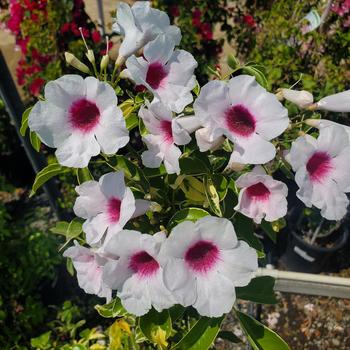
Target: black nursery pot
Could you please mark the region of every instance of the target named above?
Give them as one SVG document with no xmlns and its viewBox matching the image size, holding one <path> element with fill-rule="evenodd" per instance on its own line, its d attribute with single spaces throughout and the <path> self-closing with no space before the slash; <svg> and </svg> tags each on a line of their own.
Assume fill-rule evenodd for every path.
<svg viewBox="0 0 350 350">
<path fill-rule="evenodd" d="M 332 255 L 345 246 L 349 236 L 349 230 L 343 225 L 335 232 L 326 238 L 327 242 L 322 238 L 317 242 L 328 243 L 333 242 L 332 247 L 325 247 L 312 245 L 302 239 L 295 230 L 291 230 L 290 232 L 286 251 L 282 258 L 283 263 L 289 270 L 297 272 L 316 273 L 322 272 L 323 269 Z"/>
</svg>

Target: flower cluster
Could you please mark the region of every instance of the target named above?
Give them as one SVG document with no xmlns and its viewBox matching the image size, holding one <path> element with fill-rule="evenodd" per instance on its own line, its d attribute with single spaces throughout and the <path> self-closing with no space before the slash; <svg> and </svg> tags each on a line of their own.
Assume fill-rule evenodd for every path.
<svg viewBox="0 0 350 350">
<path fill-rule="evenodd" d="M 194 222 L 185 221 L 174 227 L 168 238 L 164 232 L 159 232 L 153 235 L 145 234 L 132 230 L 121 230 L 110 236 L 101 248 L 88 249 L 77 244 L 66 251 L 64 255 L 71 258 L 76 269 L 79 284 L 86 292 L 110 299 L 111 290 L 117 290 L 117 294 L 126 310 L 137 316 L 145 315 L 153 306 L 159 312 L 176 304 L 195 307 L 202 316 L 218 317 L 230 311 L 235 301 L 235 287 L 245 286 L 249 283 L 257 268 L 257 252 L 242 241 L 238 241 L 232 223 L 227 219 L 208 216 Z M 108 192 L 108 200 L 101 194 L 103 183 L 109 175 L 109 183 L 104 185 L 104 191 L 109 184 L 116 191 L 117 178 L 121 174 L 109 173 L 100 181 L 101 185 L 86 183 L 84 191 L 93 186 L 95 190 L 84 197 L 78 197 L 75 207 L 79 207 L 87 215 L 103 218 L 95 220 L 103 223 L 95 227 L 101 232 L 110 222 L 107 235 L 118 221 L 125 221 L 125 211 L 131 209 L 127 214 L 131 215 L 133 198 L 124 198 L 121 205 L 119 199 Z M 93 225 L 91 220 L 86 220 L 86 228 Z M 94 239 L 100 239 L 98 232 Z M 95 201 L 92 205 L 92 196 Z"/>
<path fill-rule="evenodd" d="M 101 49 L 104 45 L 100 34 L 85 12 L 83 0 L 56 1 L 56 2 L 44 0 L 37 1 L 27 0 L 10 0 L 8 10 L 9 16 L 4 18 L 6 27 L 16 38 L 16 44 L 21 53 L 21 57 L 16 68 L 16 75 L 18 84 L 24 87 L 27 92 L 33 96 L 38 96 L 47 80 L 55 79 L 61 75 L 65 69 L 65 64 L 59 52 L 68 48 L 74 47 L 75 54 L 81 55 L 84 46 L 76 43 L 81 36 L 80 27 L 84 36 L 88 42 L 93 47 L 101 50 L 101 55 L 106 53 Z M 108 46 L 111 47 L 111 41 Z"/>
<path fill-rule="evenodd" d="M 66 75 L 45 85 L 45 100 L 37 102 L 29 114 L 28 123 L 32 132 L 36 132 L 44 144 L 56 149 L 57 160 L 63 167 L 86 168 L 93 157 L 101 154 L 105 165 L 122 171 L 105 174 L 97 181 L 85 181 L 76 188 L 78 195 L 74 207 L 75 214 L 85 220 L 82 226 L 88 248 L 77 244 L 65 251 L 65 256 L 70 257 L 77 271 L 79 284 L 86 292 L 109 298 L 114 289 L 127 311 L 139 316 L 146 314 L 153 306 L 158 312 L 175 304 L 194 307 L 200 315 L 216 317 L 230 311 L 235 299 L 235 287 L 247 286 L 257 268 L 257 252 L 243 240 L 238 240 L 232 222 L 224 217 L 220 202 L 229 190 L 233 193 L 223 209 L 232 211 L 227 217 L 233 220 L 235 210 L 258 223 L 276 221 L 287 214 L 287 185 L 272 177 L 271 164 L 274 159 L 295 172 L 295 180 L 299 188 L 297 195 L 308 207 L 315 206 L 327 220 L 339 220 L 346 215 L 348 203 L 346 193 L 350 191 L 350 147 L 349 128 L 324 120 L 305 122 L 319 129 L 318 138 L 302 132 L 287 148 L 279 138 L 282 133 L 294 132 L 287 110 L 279 100 L 286 99 L 302 108 L 344 112 L 349 110 L 349 91 L 325 97 L 314 104 L 312 93 L 281 88 L 276 95 L 269 92 L 257 81 L 261 74 L 247 75 L 243 74 L 211 81 L 199 89 L 194 72 L 198 64 L 189 52 L 176 48 L 181 39 L 180 29 L 172 25 L 164 12 L 151 8 L 149 2 L 137 2 L 131 7 L 124 3 L 118 5 L 115 29 L 124 37 L 110 81 L 105 66 L 93 76 Z M 151 225 L 155 222 L 153 197 L 166 197 L 178 187 L 186 194 L 192 190 L 202 207 L 210 207 L 216 218 L 201 208 L 201 215 L 195 218 L 189 216 L 177 218 L 168 233 L 163 220 L 156 230 L 142 228 L 134 219 L 147 213 Z M 116 90 L 120 79 L 129 79 L 146 91 L 118 105 Z M 138 125 L 143 144 L 136 150 L 129 145 L 137 166 L 122 155 L 130 140 L 129 131 Z M 224 160 L 222 172 L 209 175 L 205 168 L 211 167 L 210 158 L 219 149 Z M 185 170 L 181 163 L 193 155 L 199 158 L 198 169 Z M 172 211 L 176 211 L 177 193 L 168 202 L 163 219 Z M 76 59 L 76 67 L 86 73 L 91 70 Z M 132 104 L 133 117 L 125 112 L 127 104 Z M 139 166 L 155 169 L 143 173 Z M 206 171 L 201 182 L 196 176 Z M 134 184 L 126 187 L 126 177 Z M 231 172 L 239 168 L 240 174 Z M 193 187 L 186 189 L 186 182 Z"/>
<path fill-rule="evenodd" d="M 337 0 L 339 1 L 332 2 L 332 6 L 331 8 L 333 12 L 335 12 L 338 16 L 343 17 L 344 17 L 343 24 L 344 27 L 350 27 L 350 1 L 348 0 Z"/>
</svg>

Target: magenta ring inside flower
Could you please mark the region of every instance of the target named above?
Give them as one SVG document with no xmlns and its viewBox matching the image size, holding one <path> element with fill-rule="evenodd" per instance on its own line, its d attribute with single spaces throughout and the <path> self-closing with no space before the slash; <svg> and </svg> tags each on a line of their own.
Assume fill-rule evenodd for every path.
<svg viewBox="0 0 350 350">
<path fill-rule="evenodd" d="M 270 194 L 271 194 L 269 189 L 261 182 L 256 183 L 246 188 L 246 194 L 251 200 L 260 201 L 265 201 L 269 199 Z"/>
<path fill-rule="evenodd" d="M 168 74 L 164 67 L 162 63 L 158 62 L 152 62 L 148 67 L 148 69 L 146 75 L 146 82 L 155 90 L 161 87 L 162 83 Z"/>
<path fill-rule="evenodd" d="M 167 120 L 163 120 L 160 122 L 160 126 L 162 133 L 163 131 L 163 137 L 165 141 L 169 143 L 173 143 L 173 137 L 172 126 L 172 122 Z"/>
<path fill-rule="evenodd" d="M 107 203 L 107 212 L 108 218 L 111 223 L 116 223 L 118 222 L 120 218 L 121 204 L 121 200 L 115 197 L 113 197 L 109 199 Z"/>
<path fill-rule="evenodd" d="M 247 137 L 255 132 L 256 125 L 256 121 L 254 117 L 246 107 L 241 104 L 236 105 L 232 106 L 225 111 L 225 120 L 227 128 L 233 133 L 242 137 Z"/>
<path fill-rule="evenodd" d="M 129 266 L 131 270 L 142 278 L 149 277 L 153 275 L 158 271 L 159 267 L 159 265 L 157 261 L 149 254 L 145 251 L 141 251 L 136 253 L 130 257 Z"/>
<path fill-rule="evenodd" d="M 76 130 L 86 133 L 92 131 L 97 125 L 100 119 L 100 111 L 95 103 L 84 98 L 82 98 L 73 102 L 69 110 L 69 121 L 71 126 Z"/>
<path fill-rule="evenodd" d="M 309 159 L 306 165 L 306 168 L 312 181 L 315 182 L 322 182 L 327 176 L 333 168 L 332 164 L 331 163 L 331 157 L 326 152 L 322 152 L 318 151 L 313 154 Z"/>
<path fill-rule="evenodd" d="M 219 250 L 217 246 L 213 243 L 209 241 L 201 240 L 192 245 L 185 253 L 185 260 L 187 264 L 194 272 L 201 273 L 206 273 L 213 269 L 216 265 L 219 260 Z"/>
</svg>

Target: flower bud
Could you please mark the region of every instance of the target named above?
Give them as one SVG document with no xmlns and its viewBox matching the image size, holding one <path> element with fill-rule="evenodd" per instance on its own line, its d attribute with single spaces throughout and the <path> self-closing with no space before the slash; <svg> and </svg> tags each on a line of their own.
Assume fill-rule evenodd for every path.
<svg viewBox="0 0 350 350">
<path fill-rule="evenodd" d="M 107 68 L 109 61 L 109 55 L 107 54 L 103 56 L 101 60 L 100 67 L 101 71 L 103 71 Z"/>
<path fill-rule="evenodd" d="M 90 63 L 94 64 L 95 62 L 95 58 L 93 50 L 89 49 L 86 54 L 86 56 L 88 59 Z"/>
<path fill-rule="evenodd" d="M 119 67 L 123 65 L 126 59 L 123 56 L 119 55 L 115 63 L 115 65 Z"/>
<path fill-rule="evenodd" d="M 320 122 L 320 119 L 307 119 L 303 122 L 306 122 L 304 123 L 312 127 L 319 128 L 321 120 Z"/>
<path fill-rule="evenodd" d="M 300 108 L 304 108 L 312 104 L 313 102 L 313 95 L 309 92 L 304 90 L 300 91 L 289 89 L 284 89 L 284 88 L 280 90 L 280 92 L 285 99 L 295 104 Z"/>
<path fill-rule="evenodd" d="M 236 162 L 229 162 L 229 163 L 225 169 L 225 172 L 230 173 L 231 171 L 235 171 L 237 172 L 241 171 L 245 168 L 245 164 L 240 163 Z"/>
<path fill-rule="evenodd" d="M 348 90 L 343 92 L 328 96 L 323 98 L 319 101 L 316 104 L 316 108 L 318 109 L 336 112 L 350 112 L 350 90 Z"/>
<path fill-rule="evenodd" d="M 80 71 L 86 73 L 86 74 L 90 74 L 90 70 L 88 67 L 72 54 L 68 52 L 65 52 L 65 58 L 67 63 Z"/>
</svg>

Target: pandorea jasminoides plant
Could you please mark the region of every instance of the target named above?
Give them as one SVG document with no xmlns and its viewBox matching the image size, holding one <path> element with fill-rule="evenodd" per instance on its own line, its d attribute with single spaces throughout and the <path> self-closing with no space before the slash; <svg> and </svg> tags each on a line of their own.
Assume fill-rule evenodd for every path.
<svg viewBox="0 0 350 350">
<path fill-rule="evenodd" d="M 254 348 L 269 349 L 264 345 L 273 342 L 280 349 L 289 349 L 286 343 L 273 332 L 236 308 L 235 299 L 245 299 L 263 303 L 274 301 L 272 277 L 258 275 L 258 258 L 264 257 L 263 246 L 252 230 L 276 230 L 275 222 L 283 219 L 288 210 L 287 198 L 288 190 L 280 173 L 294 177 L 299 187 L 297 195 L 308 207 L 315 206 L 327 220 L 340 220 L 346 215 L 348 203 L 346 193 L 350 191 L 350 141 L 348 128 L 324 119 L 315 119 L 314 109 L 334 109 L 334 103 L 341 105 L 341 111 L 348 111 L 346 101 L 342 103 L 345 93 L 322 99 L 314 104 L 311 93 L 291 90 L 268 92 L 263 85 L 266 80 L 257 68 L 244 70 L 255 75 L 240 75 L 241 67 L 232 67 L 228 77 L 218 75 L 201 89 L 195 78 L 196 62 L 192 55 L 175 47 L 179 44 L 180 30 L 170 24 L 166 14 L 151 8 L 148 2 L 137 2 L 131 7 L 119 3 L 115 27 L 124 35 L 119 57 L 112 68 L 106 58 L 88 68 L 71 54 L 66 55 L 72 64 L 85 75 L 95 71 L 95 76 L 66 75 L 45 85 L 45 98 L 24 114 L 22 132 L 27 122 L 33 135 L 47 146 L 56 149 L 57 163 L 51 164 L 38 173 L 33 186 L 33 193 L 48 179 L 62 172 L 76 174 L 78 183 L 74 212 L 77 217 L 71 222 L 59 222 L 53 231 L 66 235 L 65 245 L 74 242 L 64 253 L 76 270 L 79 285 L 85 292 L 107 298 L 108 304 L 95 306 L 99 313 L 106 317 L 123 317 L 131 328 L 129 343 L 123 345 L 125 349 L 149 348 L 149 342 L 161 349 L 210 348 L 218 334 L 225 315 L 233 310 Z M 300 119 L 289 120 L 288 111 L 281 102 L 284 97 L 302 109 Z M 274 173 L 281 169 L 278 180 Z"/>
</svg>

